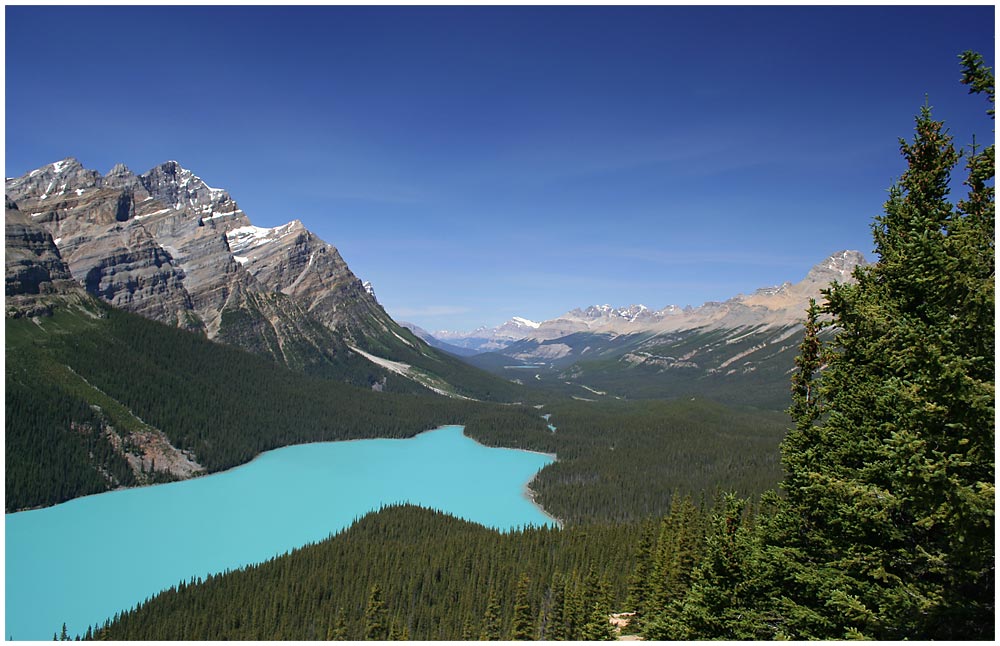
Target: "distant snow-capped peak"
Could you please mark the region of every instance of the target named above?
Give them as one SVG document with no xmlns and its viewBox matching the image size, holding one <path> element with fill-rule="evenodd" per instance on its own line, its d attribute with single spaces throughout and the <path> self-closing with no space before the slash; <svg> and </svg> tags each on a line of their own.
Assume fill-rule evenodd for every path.
<svg viewBox="0 0 1000 646">
<path fill-rule="evenodd" d="M 590 306 L 585 309 L 576 309 L 568 313 L 573 318 L 592 320 L 603 319 L 613 320 L 618 319 L 624 319 L 628 321 L 634 321 L 647 315 L 652 314 L 652 310 L 642 304 L 633 304 L 628 306 L 614 307 L 608 304 L 602 305 L 594 305 Z"/>
</svg>

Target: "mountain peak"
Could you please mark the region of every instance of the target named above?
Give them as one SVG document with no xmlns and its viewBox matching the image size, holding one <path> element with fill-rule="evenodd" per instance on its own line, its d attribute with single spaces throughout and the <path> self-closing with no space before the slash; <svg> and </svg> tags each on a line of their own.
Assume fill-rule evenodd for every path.
<svg viewBox="0 0 1000 646">
<path fill-rule="evenodd" d="M 5 181 L 10 217 L 28 222 L 14 238 L 20 236 L 24 253 L 10 260 L 26 260 L 27 274 L 16 266 L 15 289 L 32 289 L 33 272 L 42 275 L 31 255 L 57 258 L 67 249 L 66 266 L 81 287 L 115 306 L 172 325 L 206 333 L 209 338 L 236 345 L 288 364 L 303 361 L 301 352 L 320 351 L 310 361 L 335 364 L 348 358 L 333 347 L 331 339 L 380 338 L 391 328 L 391 320 L 334 248 L 308 231 L 300 220 L 269 228 L 254 226 L 225 190 L 213 188 L 175 160 L 168 160 L 137 177 L 123 164 L 115 164 L 106 176 L 84 168 L 71 157 Z M 412 347 L 411 340 L 401 339 L 398 344 Z"/>
<path fill-rule="evenodd" d="M 855 268 L 868 264 L 862 252 L 854 250 L 843 250 L 834 253 L 811 269 L 807 275 L 804 281 L 828 284 L 833 281 L 843 282 L 851 277 Z"/>
<path fill-rule="evenodd" d="M 160 169 L 165 172 L 176 174 L 186 170 L 186 169 L 182 167 L 178 161 L 174 160 L 168 160 L 156 166 L 152 170 Z"/>
<path fill-rule="evenodd" d="M 31 171 L 26 177 L 31 178 L 38 176 L 44 176 L 50 178 L 73 173 L 83 169 L 82 165 L 75 157 L 66 157 L 64 159 L 50 163 Z M 14 179 L 23 179 L 21 178 L 11 178 Z"/>
<path fill-rule="evenodd" d="M 738 328 L 750 326 L 775 326 L 794 325 L 801 320 L 809 297 L 819 297 L 820 290 L 833 282 L 851 282 L 854 268 L 867 264 L 862 253 L 844 249 L 831 255 L 811 269 L 807 277 L 799 283 L 785 282 L 777 286 L 760 288 L 748 296 L 741 294 L 724 301 L 709 301 L 697 307 L 669 305 L 659 310 L 652 310 L 641 304 L 617 307 L 606 304 L 574 309 L 559 317 L 539 323 L 516 317 L 496 328 L 480 328 L 470 333 L 444 332 L 436 335 L 455 343 L 473 339 L 478 345 L 465 345 L 482 350 L 502 348 L 514 341 L 529 339 L 541 342 L 580 332 L 622 334 L 645 332 L 662 332 L 701 328 Z"/>
<path fill-rule="evenodd" d="M 17 202 L 44 202 L 50 198 L 62 198 L 73 193 L 78 189 L 85 189 L 95 186 L 100 180 L 100 174 L 94 171 L 87 171 L 75 157 L 67 157 L 61 160 L 39 167 L 20 177 L 7 179 L 5 184 L 6 192 Z M 33 205 L 32 210 L 37 212 L 42 210 Z"/>
<path fill-rule="evenodd" d="M 157 176 L 169 179 L 180 186 L 185 187 L 192 184 L 195 189 L 204 187 L 210 190 L 219 191 L 223 189 L 213 189 L 206 184 L 203 180 L 192 171 L 184 167 L 177 160 L 168 160 L 156 166 L 142 176 Z"/>
<path fill-rule="evenodd" d="M 640 318 L 646 318 L 653 315 L 652 311 L 646 306 L 642 304 L 632 304 L 627 306 L 615 307 L 608 304 L 601 305 L 592 305 L 584 309 L 577 308 L 567 313 L 573 318 L 592 320 L 604 320 L 611 321 L 617 319 L 624 319 L 628 321 L 633 322 Z"/>
<path fill-rule="evenodd" d="M 229 211 L 233 208 L 222 208 L 233 201 L 225 190 L 211 187 L 191 171 L 183 167 L 176 160 L 168 160 L 143 174 L 139 179 L 151 196 L 174 208 L 188 207 L 201 212 Z"/>
<path fill-rule="evenodd" d="M 67 171 L 82 169 L 82 165 L 75 157 L 68 157 L 53 163 L 51 165 L 56 174 L 60 174 Z"/>
<path fill-rule="evenodd" d="M 127 186 L 133 186 L 142 185 L 139 179 L 124 163 L 117 163 L 100 181 L 101 185 L 108 188 L 123 188 Z"/>
<path fill-rule="evenodd" d="M 135 174 L 123 163 L 116 163 L 112 168 L 105 176 L 105 178 L 114 177 L 120 177 L 131 176 Z"/>
</svg>

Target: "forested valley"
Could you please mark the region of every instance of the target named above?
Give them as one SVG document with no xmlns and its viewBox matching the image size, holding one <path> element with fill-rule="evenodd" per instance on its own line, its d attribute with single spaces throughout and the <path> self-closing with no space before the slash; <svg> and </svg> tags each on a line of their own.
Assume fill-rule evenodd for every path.
<svg viewBox="0 0 1000 646">
<path fill-rule="evenodd" d="M 437 423 L 466 423 L 466 432 L 484 443 L 554 452 L 560 457 L 533 484 L 538 498 L 565 526 L 497 532 L 432 511 L 408 506 L 385 508 L 324 541 L 240 570 L 180 584 L 82 635 L 94 639 L 615 639 L 609 615 L 628 612 L 627 631 L 649 639 L 993 639 L 995 635 L 995 239 L 994 146 L 957 151 L 942 122 L 925 106 L 916 118 L 914 140 L 900 142 L 906 168 L 872 227 L 879 261 L 856 271 L 857 283 L 832 286 L 804 315 L 806 331 L 791 378 L 788 416 L 699 400 L 589 405 L 546 398 L 516 406 L 387 397 L 367 409 L 368 394 L 339 404 L 380 432 L 406 434 Z M 320 425 L 333 392 L 326 383 L 282 373 L 283 390 L 254 391 L 254 374 L 231 388 L 233 402 L 197 391 L 224 378 L 195 360 L 210 350 L 193 348 L 187 386 L 165 374 L 163 388 L 132 399 L 135 375 L 157 371 L 136 349 L 157 343 L 156 338 L 117 342 L 115 353 L 131 352 L 132 378 L 96 366 L 106 349 L 95 334 L 45 350 L 44 361 L 73 345 L 75 371 L 195 452 L 213 469 L 237 463 L 280 442 L 359 437 L 364 427 Z M 302 425 L 262 436 L 226 422 L 246 407 L 265 420 L 272 403 Z M 994 104 L 994 77 L 976 53 L 962 54 L 963 82 Z M 964 157 L 965 197 L 949 202 L 952 174 Z M 198 430 L 206 420 L 224 430 L 218 443 L 206 443 Z M 111 324 L 139 326 L 129 318 L 109 314 Z M 176 414 L 183 421 L 170 432 L 164 422 Z M 293 391 L 304 398 L 282 406 L 281 399 Z"/>
</svg>

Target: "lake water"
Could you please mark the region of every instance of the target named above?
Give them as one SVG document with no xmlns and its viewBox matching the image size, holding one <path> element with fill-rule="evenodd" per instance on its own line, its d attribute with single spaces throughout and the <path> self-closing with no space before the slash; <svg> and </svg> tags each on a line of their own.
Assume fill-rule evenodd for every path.
<svg viewBox="0 0 1000 646">
<path fill-rule="evenodd" d="M 177 582 L 261 561 L 337 532 L 365 514 L 389 503 L 406 502 L 434 508 L 498 529 L 554 523 L 526 497 L 525 485 L 553 458 L 538 453 L 485 447 L 464 436 L 460 426 L 447 426 L 404 440 L 366 440 L 299 445 L 271 451 L 236 469 L 193 480 L 89 496 L 52 507 L 6 515 L 6 637 L 21 640 L 47 640 L 66 623 L 71 637 Z"/>
</svg>

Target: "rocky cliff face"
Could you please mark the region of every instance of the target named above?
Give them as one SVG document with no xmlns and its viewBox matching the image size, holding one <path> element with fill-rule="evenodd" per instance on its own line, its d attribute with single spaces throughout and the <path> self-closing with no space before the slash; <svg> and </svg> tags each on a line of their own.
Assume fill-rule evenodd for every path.
<svg viewBox="0 0 1000 646">
<path fill-rule="evenodd" d="M 5 247 L 5 268 L 6 288 L 5 292 L 8 297 L 25 294 L 30 295 L 53 291 L 59 282 L 72 279 L 71 275 L 49 233 L 41 227 L 36 225 L 18 209 L 17 204 L 8 198 L 5 207 L 6 238 Z"/>
<path fill-rule="evenodd" d="M 336 249 L 309 232 L 299 220 L 272 229 L 247 225 L 229 229 L 225 235 L 228 247 L 232 252 L 234 260 L 270 291 L 281 293 L 293 298 L 315 319 L 331 329 L 342 329 L 353 339 L 356 329 L 376 323 L 384 333 L 388 317 L 377 303 L 372 292 L 352 273 Z"/>
<path fill-rule="evenodd" d="M 32 262 L 30 271 L 18 264 L 33 240 L 44 247 L 39 236 L 44 233 L 55 247 L 49 251 L 64 262 L 72 278 L 91 293 L 116 306 L 159 321 L 200 332 L 286 362 L 302 360 L 311 346 L 328 359 L 342 347 L 333 338 L 363 345 L 366 338 L 384 335 L 393 323 L 332 246 L 319 239 L 297 221 L 270 229 L 253 226 L 244 212 L 225 190 L 212 187 L 173 160 L 138 175 L 119 163 L 105 175 L 84 168 L 76 159 L 68 158 L 7 181 L 8 217 L 8 293 L 36 289 L 44 281 L 44 262 Z"/>
<path fill-rule="evenodd" d="M 18 209 L 17 204 L 8 197 L 6 201 L 5 220 L 6 237 L 5 248 L 6 281 L 5 296 L 5 315 L 10 318 L 45 316 L 50 315 L 54 307 L 73 306 L 96 316 L 92 304 L 93 300 L 73 278 L 50 234 Z"/>
</svg>

